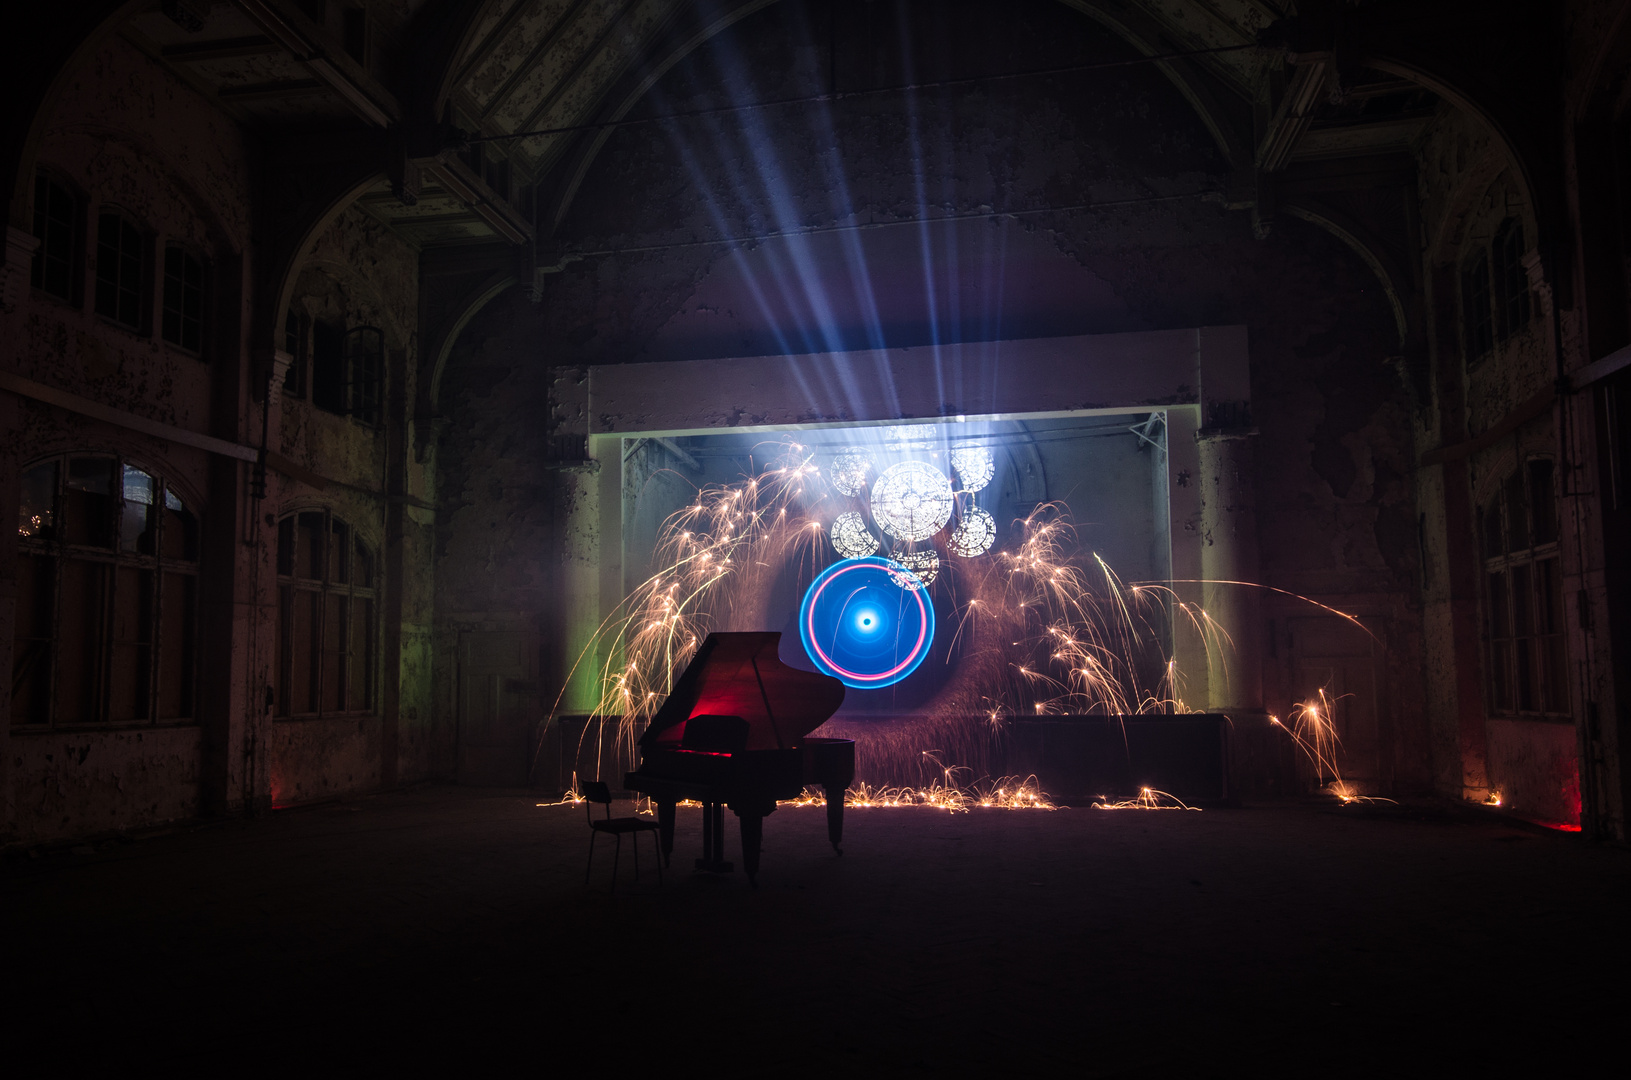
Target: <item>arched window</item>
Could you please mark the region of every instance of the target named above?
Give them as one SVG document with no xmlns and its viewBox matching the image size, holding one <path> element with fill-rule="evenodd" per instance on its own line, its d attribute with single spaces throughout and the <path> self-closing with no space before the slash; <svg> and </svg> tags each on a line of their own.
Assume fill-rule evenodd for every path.
<svg viewBox="0 0 1631 1080">
<path fill-rule="evenodd" d="M 137 330 L 146 329 L 146 241 L 140 230 L 122 214 L 109 210 L 100 213 L 98 219 L 95 309 L 97 314 Z"/>
<path fill-rule="evenodd" d="M 312 324 L 312 402 L 328 412 L 351 416 L 366 424 L 375 425 L 379 422 L 383 382 L 383 340 L 381 332 L 371 325 L 344 330 L 337 324 L 319 321 Z"/>
<path fill-rule="evenodd" d="M 24 469 L 19 504 L 19 561 L 12 689 L 12 719 L 14 724 L 63 726 L 110 723 L 177 722 L 193 718 L 200 523 L 163 478 L 114 456 L 74 454 L 39 461 Z"/>
<path fill-rule="evenodd" d="M 291 513 L 279 521 L 278 554 L 279 609 L 276 716 L 307 717 L 368 713 L 375 709 L 376 628 L 375 554 L 346 522 L 322 509 Z"/>
<path fill-rule="evenodd" d="M 31 282 L 34 287 L 65 301 L 75 304 L 81 297 L 83 287 L 80 275 L 82 252 L 81 240 L 81 207 L 79 199 L 70 187 L 45 173 L 36 176 L 33 223 L 33 234 L 40 242 L 31 266 Z"/>
<path fill-rule="evenodd" d="M 1522 262 L 1525 251 L 1522 223 L 1514 218 L 1508 218 L 1497 231 L 1492 246 L 1496 323 L 1500 339 L 1504 341 L 1523 329 L 1530 322 L 1530 297 L 1527 271 Z"/>
<path fill-rule="evenodd" d="M 1470 366 L 1489 352 L 1493 344 L 1488 258 L 1484 250 L 1480 247 L 1464 261 L 1461 277 L 1461 288 L 1463 311 L 1463 341 L 1466 362 Z"/>
<path fill-rule="evenodd" d="M 365 326 L 350 329 L 345 336 L 342 350 L 350 380 L 350 414 L 371 426 L 379 422 L 383 373 L 383 341 L 381 332 L 375 327 Z"/>
<path fill-rule="evenodd" d="M 1470 367 L 1490 351 L 1497 342 L 1503 343 L 1527 327 L 1531 316 L 1528 274 L 1523 262 L 1525 247 L 1522 222 L 1515 218 L 1507 218 L 1498 228 L 1488 249 L 1480 244 L 1464 258 L 1461 273 L 1461 296 L 1463 312 L 1463 341 L 1466 363 Z"/>
<path fill-rule="evenodd" d="M 290 358 L 283 389 L 285 395 L 302 400 L 306 396 L 308 352 L 307 345 L 310 329 L 310 320 L 292 304 L 285 315 L 284 347 Z"/>
<path fill-rule="evenodd" d="M 1551 460 L 1533 459 L 1507 477 L 1496 494 L 1480 511 L 1480 529 L 1485 568 L 1485 640 L 1487 650 L 1490 712 L 1500 715 L 1534 714 L 1564 716 L 1569 712 L 1561 571 L 1553 467 Z"/>
<path fill-rule="evenodd" d="M 166 245 L 164 256 L 161 335 L 164 340 L 195 353 L 202 352 L 205 273 L 204 263 L 179 245 Z"/>
</svg>

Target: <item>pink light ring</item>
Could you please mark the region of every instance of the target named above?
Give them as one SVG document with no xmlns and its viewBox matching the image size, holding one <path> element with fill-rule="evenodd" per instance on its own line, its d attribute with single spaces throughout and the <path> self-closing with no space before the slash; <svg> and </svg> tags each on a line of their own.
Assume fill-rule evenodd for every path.
<svg viewBox="0 0 1631 1080">
<path fill-rule="evenodd" d="M 876 674 L 864 674 L 852 672 L 836 663 L 820 648 L 813 620 L 813 616 L 818 602 L 825 589 L 844 574 L 867 565 L 858 563 L 854 566 L 843 568 L 823 582 L 810 599 L 806 621 L 807 634 L 812 647 L 820 654 L 822 660 L 836 672 L 861 682 L 877 682 L 889 679 L 912 665 L 919 651 L 923 648 L 927 633 L 928 620 L 921 589 L 908 592 L 920 608 L 919 637 L 907 658 L 888 671 Z"/>
</svg>

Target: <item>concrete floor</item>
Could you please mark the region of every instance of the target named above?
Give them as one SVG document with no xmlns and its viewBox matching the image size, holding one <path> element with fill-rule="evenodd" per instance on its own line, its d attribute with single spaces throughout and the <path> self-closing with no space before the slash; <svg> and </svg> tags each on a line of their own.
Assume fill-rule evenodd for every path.
<svg viewBox="0 0 1631 1080">
<path fill-rule="evenodd" d="M 290 1076 L 344 1067 L 457 1063 L 461 1075 L 648 1072 L 753 1075 L 984 1073 L 1088 1076 L 1407 1075 L 1448 1067 L 1471 1074 L 1594 1071 L 1594 1047 L 1624 1058 L 1631 852 L 1437 805 L 1368 809 L 1314 803 L 1200 812 L 850 810 L 843 858 L 831 855 L 820 810 L 784 808 L 767 820 L 761 887 L 679 871 L 699 851 L 699 812 L 682 810 L 673 872 L 660 888 L 646 859 L 636 886 L 625 849 L 622 886 L 610 894 L 611 849 L 602 847 L 589 888 L 582 882 L 588 835 L 581 807 L 538 808 L 526 793 L 422 787 L 386 795 L 31 856 L 14 853 L 0 870 L 8 1042 L 59 1064 L 107 1051 L 124 1063 L 197 1061 L 213 1071 Z M 738 857 L 734 818 L 727 816 L 728 852 Z"/>
</svg>

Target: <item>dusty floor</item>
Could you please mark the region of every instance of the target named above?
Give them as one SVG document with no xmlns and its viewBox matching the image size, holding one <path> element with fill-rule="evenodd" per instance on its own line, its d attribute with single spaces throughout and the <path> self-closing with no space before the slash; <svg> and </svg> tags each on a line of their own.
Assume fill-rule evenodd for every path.
<svg viewBox="0 0 1631 1080">
<path fill-rule="evenodd" d="M 58 1061 L 108 1050 L 124 1062 L 202 1060 L 236 1073 L 303 1075 L 355 1063 L 424 1065 L 450 1058 L 462 1075 L 674 1072 L 693 1060 L 715 1075 L 1028 1074 L 1086 1076 L 1413 1075 L 1429 1061 L 1478 1075 L 1588 1066 L 1597 1042 L 1621 1057 L 1631 961 L 1631 852 L 1432 806 L 1367 811 L 1311 804 L 1200 812 L 850 810 L 843 858 L 828 849 L 820 810 L 783 808 L 767 821 L 761 887 L 679 871 L 699 849 L 698 812 L 682 810 L 673 871 L 660 888 L 646 859 L 636 886 L 625 849 L 622 886 L 610 894 L 611 850 L 602 847 L 589 888 L 582 881 L 588 836 L 581 807 L 537 808 L 527 795 L 424 786 L 404 792 L 6 861 L 0 869 L 9 1039 Z M 736 858 L 735 818 L 727 817 L 727 851 Z"/>
</svg>

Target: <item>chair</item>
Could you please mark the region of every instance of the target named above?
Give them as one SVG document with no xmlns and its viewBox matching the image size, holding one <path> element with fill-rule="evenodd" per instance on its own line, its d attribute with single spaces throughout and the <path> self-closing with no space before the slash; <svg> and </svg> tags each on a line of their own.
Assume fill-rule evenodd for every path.
<svg viewBox="0 0 1631 1080">
<path fill-rule="evenodd" d="M 592 833 L 588 864 L 586 868 L 585 885 L 589 883 L 593 860 L 595 841 L 602 832 L 612 834 L 616 839 L 612 885 L 615 891 L 622 838 L 623 834 L 636 834 L 633 844 L 637 882 L 639 875 L 637 834 L 648 831 L 652 836 L 657 858 L 659 885 L 662 881 L 663 861 L 658 834 L 661 826 L 656 822 L 635 816 L 614 818 L 609 814 L 612 798 L 608 784 L 598 781 L 581 783 L 582 794 L 587 804 L 602 804 L 605 808 L 605 817 L 599 821 L 593 818 L 592 805 L 586 805 L 586 813 Z"/>
</svg>

